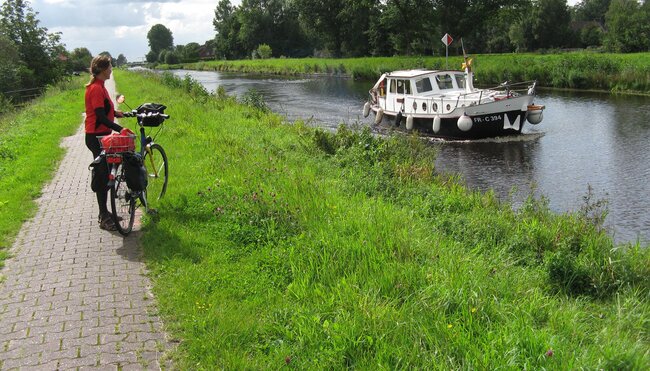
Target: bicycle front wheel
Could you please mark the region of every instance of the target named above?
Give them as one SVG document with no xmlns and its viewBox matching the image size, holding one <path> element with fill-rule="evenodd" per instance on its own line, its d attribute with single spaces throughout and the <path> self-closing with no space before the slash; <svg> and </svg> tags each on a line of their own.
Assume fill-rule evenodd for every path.
<svg viewBox="0 0 650 371">
<path fill-rule="evenodd" d="M 168 162 L 166 154 L 161 145 L 153 143 L 145 153 L 143 161 L 148 174 L 148 184 L 145 193 L 146 200 L 148 209 L 153 205 L 155 205 L 165 195 L 168 181 Z"/>
<path fill-rule="evenodd" d="M 116 174 L 116 178 L 113 185 L 110 189 L 110 195 L 113 220 L 119 233 L 126 236 L 130 233 L 133 227 L 135 217 L 136 201 L 137 196 L 133 194 L 127 185 L 122 164 L 119 163 Z"/>
</svg>

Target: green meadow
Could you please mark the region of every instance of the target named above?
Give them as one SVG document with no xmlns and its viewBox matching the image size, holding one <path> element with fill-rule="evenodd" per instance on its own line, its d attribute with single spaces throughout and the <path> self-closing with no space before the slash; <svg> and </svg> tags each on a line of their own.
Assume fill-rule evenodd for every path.
<svg viewBox="0 0 650 371">
<path fill-rule="evenodd" d="M 638 94 L 650 94 L 650 53 L 616 54 L 585 52 L 571 52 L 558 54 L 510 54 L 472 55 L 476 84 L 483 86 L 492 86 L 508 80 L 512 82 L 537 80 L 541 87 L 568 89 L 594 90 Z M 344 59 L 319 59 L 315 58 L 295 59 L 279 59 L 228 61 L 210 61 L 170 66 L 159 66 L 159 68 L 182 68 L 195 70 L 266 73 L 275 74 L 318 74 L 343 75 L 358 79 L 374 81 L 383 73 L 396 70 L 421 68 L 434 69 L 446 69 L 447 65 L 444 57 L 376 57 Z M 449 56 L 448 69 L 460 69 L 463 60 L 461 56 Z"/>
<path fill-rule="evenodd" d="M 636 244 L 616 245 L 603 230 L 599 202 L 586 197 L 584 207 L 573 215 L 551 213 L 545 200 L 531 197 L 517 211 L 493 194 L 470 191 L 455 178 L 439 175 L 434 166 L 436 147 L 409 136 L 374 137 L 367 128 L 341 128 L 333 134 L 299 122 L 287 123 L 279 116 L 265 111 L 263 102 L 252 93 L 241 103 L 219 91 L 212 96 L 190 78 L 180 80 L 168 74 L 157 76 L 115 70 L 117 88 L 132 106 L 144 101 L 165 103 L 171 116 L 157 140 L 166 148 L 170 164 L 170 186 L 155 215 L 145 217 L 141 242 L 161 317 L 176 347 L 167 355 L 177 369 L 406 369 L 574 369 L 641 370 L 650 368 L 650 248 Z M 72 134 L 81 122 L 83 80 L 52 90 L 24 110 L 0 117 L 0 223 L 3 247 L 10 245 L 22 221 L 34 213 L 34 199 L 61 159 L 60 138 Z"/>
<path fill-rule="evenodd" d="M 122 72 L 117 74 L 118 89 L 132 101 L 164 101 L 172 117 L 161 140 L 170 157 L 170 188 L 155 218 L 146 220 L 142 242 L 162 317 L 179 346 L 171 356 L 180 369 L 256 369 L 260 368 L 371 369 L 420 368 L 433 369 L 566 368 L 643 369 L 650 366 L 648 341 L 650 249 L 637 245 L 616 246 L 602 230 L 597 202 L 588 200 L 577 214 L 554 215 L 543 200 L 530 199 L 517 211 L 491 194 L 469 191 L 455 179 L 438 175 L 433 164 L 437 149 L 412 136 L 396 136 L 386 139 L 374 138 L 367 129 L 340 128 L 336 134 L 312 128 L 300 122 L 285 124 L 279 116 L 261 111 L 253 98 L 245 106 L 218 92 L 209 96 L 198 83 L 165 75 L 156 78 Z"/>
</svg>

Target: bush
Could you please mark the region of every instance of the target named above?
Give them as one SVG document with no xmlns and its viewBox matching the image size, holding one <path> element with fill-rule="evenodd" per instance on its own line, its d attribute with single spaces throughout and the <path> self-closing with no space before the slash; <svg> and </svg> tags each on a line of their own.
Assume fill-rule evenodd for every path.
<svg viewBox="0 0 650 371">
<path fill-rule="evenodd" d="M 245 93 L 243 94 L 240 101 L 243 104 L 258 110 L 263 113 L 271 111 L 267 104 L 263 95 L 258 91 L 254 89 L 250 89 Z"/>
<path fill-rule="evenodd" d="M 262 44 L 260 45 L 259 45 L 256 51 L 258 56 L 262 59 L 267 59 L 271 58 L 272 54 L 272 50 L 270 46 L 266 44 Z"/>
</svg>

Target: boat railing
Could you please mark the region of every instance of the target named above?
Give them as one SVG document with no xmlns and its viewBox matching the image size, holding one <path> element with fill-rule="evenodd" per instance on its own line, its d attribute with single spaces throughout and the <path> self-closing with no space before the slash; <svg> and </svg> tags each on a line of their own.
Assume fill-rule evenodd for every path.
<svg viewBox="0 0 650 371">
<path fill-rule="evenodd" d="M 515 83 L 504 82 L 493 88 L 481 89 L 478 91 L 460 94 L 458 95 L 454 107 L 449 106 L 446 113 L 454 111 L 460 104 L 462 98 L 463 102 L 471 106 L 481 104 L 485 92 L 489 92 L 488 97 L 493 98 L 505 92 L 503 99 L 507 99 L 531 93 L 531 89 L 533 92 L 537 82 L 536 80 L 534 81 L 527 81 Z M 443 115 L 444 113 L 444 98 L 439 98 Z M 474 95 L 478 95 L 478 99 L 467 98 Z M 433 102 L 436 99 L 432 99 Z"/>
</svg>

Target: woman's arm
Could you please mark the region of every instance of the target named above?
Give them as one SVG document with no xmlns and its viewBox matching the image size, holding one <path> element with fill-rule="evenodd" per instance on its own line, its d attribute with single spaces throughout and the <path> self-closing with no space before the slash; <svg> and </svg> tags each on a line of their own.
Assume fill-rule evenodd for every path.
<svg viewBox="0 0 650 371">
<path fill-rule="evenodd" d="M 103 107 L 94 110 L 96 115 L 97 120 L 97 124 L 102 124 L 106 126 L 115 131 L 119 132 L 123 129 L 120 125 L 113 122 L 109 120 L 104 111 Z"/>
</svg>

